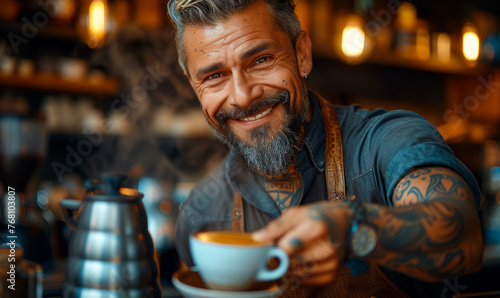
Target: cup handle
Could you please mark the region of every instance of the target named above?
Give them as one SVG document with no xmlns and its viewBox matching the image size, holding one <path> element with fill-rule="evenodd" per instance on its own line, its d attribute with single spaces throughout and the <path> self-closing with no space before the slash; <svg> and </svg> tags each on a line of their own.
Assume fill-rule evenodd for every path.
<svg viewBox="0 0 500 298">
<path fill-rule="evenodd" d="M 259 281 L 265 281 L 279 279 L 285 274 L 288 269 L 289 265 L 289 260 L 288 256 L 281 248 L 274 247 L 269 250 L 266 260 L 268 260 L 271 258 L 276 257 L 280 259 L 279 267 L 271 271 L 267 267 L 267 262 L 261 269 L 255 278 Z"/>
</svg>

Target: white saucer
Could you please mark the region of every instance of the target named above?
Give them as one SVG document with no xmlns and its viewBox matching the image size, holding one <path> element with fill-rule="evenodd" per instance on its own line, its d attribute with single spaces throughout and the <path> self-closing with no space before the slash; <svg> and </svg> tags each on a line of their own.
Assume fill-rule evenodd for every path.
<svg viewBox="0 0 500 298">
<path fill-rule="evenodd" d="M 190 270 L 177 270 L 172 276 L 172 280 L 173 284 L 176 288 L 183 296 L 191 298 L 191 297 L 208 298 L 269 298 L 278 296 L 285 290 L 286 286 L 275 281 L 273 282 L 257 282 L 252 289 L 245 291 L 224 291 L 208 289 L 203 282 L 198 273 L 198 272 Z"/>
</svg>

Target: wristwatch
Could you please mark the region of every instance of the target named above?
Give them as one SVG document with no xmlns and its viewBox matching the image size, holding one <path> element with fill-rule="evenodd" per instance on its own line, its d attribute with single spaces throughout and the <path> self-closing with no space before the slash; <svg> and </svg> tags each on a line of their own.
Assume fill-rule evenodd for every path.
<svg viewBox="0 0 500 298">
<path fill-rule="evenodd" d="M 353 218 L 349 235 L 348 242 L 349 254 L 351 254 L 355 257 L 362 258 L 367 256 L 375 249 L 377 242 L 377 233 L 374 227 L 366 221 L 366 210 L 362 202 L 356 199 L 349 201 L 349 205 L 352 207 L 353 213 Z"/>
</svg>

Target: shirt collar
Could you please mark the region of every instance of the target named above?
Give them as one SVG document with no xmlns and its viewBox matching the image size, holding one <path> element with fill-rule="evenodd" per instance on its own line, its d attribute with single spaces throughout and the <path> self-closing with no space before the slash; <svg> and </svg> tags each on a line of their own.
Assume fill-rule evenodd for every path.
<svg viewBox="0 0 500 298">
<path fill-rule="evenodd" d="M 260 209 L 270 214 L 275 218 L 280 217 L 281 212 L 264 188 L 258 183 L 256 176 L 248 167 L 246 160 L 232 148 L 231 149 L 225 164 L 225 172 L 229 181 L 235 189 L 237 191 L 241 194 L 244 199 Z"/>
</svg>

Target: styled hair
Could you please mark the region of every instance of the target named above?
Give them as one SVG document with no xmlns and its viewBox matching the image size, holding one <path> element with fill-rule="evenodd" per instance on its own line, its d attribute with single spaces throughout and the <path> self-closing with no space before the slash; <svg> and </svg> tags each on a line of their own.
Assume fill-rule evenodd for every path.
<svg viewBox="0 0 500 298">
<path fill-rule="evenodd" d="M 207 25 L 214 25 L 223 21 L 232 15 L 243 10 L 258 0 L 169 0 L 168 5 L 168 12 L 174 24 L 176 31 L 176 41 L 178 56 L 178 62 L 182 69 L 186 72 L 186 58 L 183 34 L 186 26 Z M 269 8 L 273 19 L 274 25 L 288 34 L 293 47 L 295 50 L 295 43 L 300 33 L 301 29 L 298 19 L 294 11 L 295 5 L 294 0 L 263 0 Z"/>
</svg>

